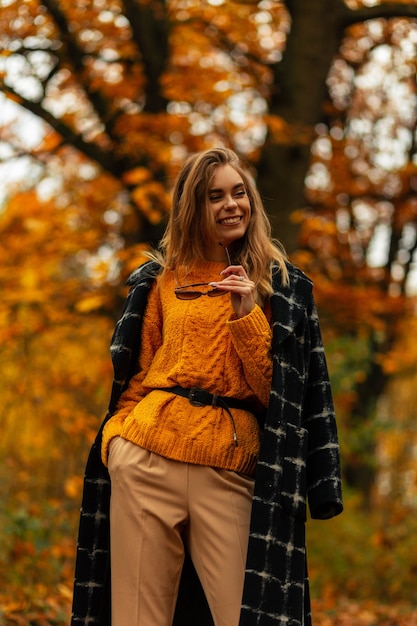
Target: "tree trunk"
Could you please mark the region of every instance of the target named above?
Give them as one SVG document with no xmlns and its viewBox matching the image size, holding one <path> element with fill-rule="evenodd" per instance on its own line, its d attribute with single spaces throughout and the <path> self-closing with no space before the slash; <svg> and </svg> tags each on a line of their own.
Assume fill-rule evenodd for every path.
<svg viewBox="0 0 417 626">
<path fill-rule="evenodd" d="M 394 2 L 355 10 L 348 8 L 343 0 L 287 0 L 286 4 L 292 21 L 283 58 L 273 67 L 274 81 L 269 109 L 270 114 L 283 122 L 285 132 L 276 137 L 270 129 L 257 166 L 259 187 L 272 223 L 274 235 L 282 241 L 289 253 L 296 249 L 299 227 L 291 218 L 293 212 L 303 206 L 305 178 L 310 162 L 310 149 L 315 127 L 323 118 L 323 105 L 327 98 L 326 79 L 334 57 L 337 53 L 346 27 L 367 19 L 402 17 L 417 17 L 417 6 Z"/>
<path fill-rule="evenodd" d="M 329 69 L 340 44 L 343 33 L 341 17 L 346 8 L 342 0 L 292 0 L 287 3 L 292 22 L 283 59 L 274 66 L 274 85 L 269 110 L 270 114 L 282 120 L 289 132 L 284 133 L 284 140 L 270 132 L 263 148 L 258 166 L 258 184 L 264 199 L 265 205 L 272 222 L 274 235 L 282 241 L 289 253 L 296 249 L 298 227 L 291 219 L 291 214 L 304 203 L 304 182 L 310 159 L 310 149 L 316 124 L 322 119 L 322 106 L 327 97 L 326 81 Z"/>
</svg>

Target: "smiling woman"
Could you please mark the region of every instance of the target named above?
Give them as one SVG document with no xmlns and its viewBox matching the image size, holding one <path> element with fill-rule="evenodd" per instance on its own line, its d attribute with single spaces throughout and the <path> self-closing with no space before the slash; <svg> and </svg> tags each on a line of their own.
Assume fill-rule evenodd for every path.
<svg viewBox="0 0 417 626">
<path fill-rule="evenodd" d="M 108 413 L 90 454 L 80 526 L 74 600 L 73 626 L 83 623 L 118 626 L 239 626 L 291 623 L 300 626 L 310 625 L 304 537 L 307 497 L 312 517 L 329 518 L 342 511 L 338 440 L 325 358 L 309 279 L 287 261 L 282 248 L 270 238 L 270 227 L 254 182 L 235 153 L 221 147 L 193 155 L 183 164 L 176 182 L 168 226 L 158 252 L 129 278 L 131 289 L 113 337 L 114 382 Z M 107 605 L 110 568 L 111 572 L 111 615 Z"/>
</svg>

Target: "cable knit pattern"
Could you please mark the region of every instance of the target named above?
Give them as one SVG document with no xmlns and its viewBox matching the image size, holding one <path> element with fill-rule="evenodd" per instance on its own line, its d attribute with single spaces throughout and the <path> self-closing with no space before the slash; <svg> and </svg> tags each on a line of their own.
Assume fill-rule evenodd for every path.
<svg viewBox="0 0 417 626">
<path fill-rule="evenodd" d="M 271 339 L 271 328 L 263 312 L 258 306 L 247 316 L 236 319 L 229 294 L 213 298 L 203 296 L 195 300 L 187 301 L 177 299 L 174 292 L 175 276 L 171 271 L 167 276 L 158 279 L 151 290 L 142 328 L 141 349 L 138 371 L 121 397 L 116 412 L 106 425 L 103 433 L 102 460 L 107 463 L 108 448 L 111 438 L 121 436 L 140 446 L 171 459 L 223 468 L 250 474 L 254 473 L 258 456 L 260 435 L 258 423 L 254 415 L 247 411 L 232 409 L 238 441 L 237 447 L 233 438 L 233 424 L 227 412 L 219 407 L 193 407 L 186 398 L 156 389 L 180 385 L 187 388 L 197 386 L 221 395 L 250 401 L 261 410 L 266 407 L 269 399 L 272 364 L 270 353 Z M 201 262 L 187 273 L 187 283 L 207 282 L 218 279 L 220 271 L 225 267 L 223 263 Z M 185 271 L 181 271 L 179 280 L 185 283 Z"/>
</svg>

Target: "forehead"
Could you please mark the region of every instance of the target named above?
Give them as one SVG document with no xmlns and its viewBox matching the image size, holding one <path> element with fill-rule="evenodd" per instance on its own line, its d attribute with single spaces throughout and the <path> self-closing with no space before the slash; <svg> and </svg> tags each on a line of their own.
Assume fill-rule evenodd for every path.
<svg viewBox="0 0 417 626">
<path fill-rule="evenodd" d="M 240 175 L 231 165 L 227 164 L 218 166 L 215 170 L 212 178 L 209 185 L 210 189 L 217 189 L 229 187 L 234 187 L 238 185 L 242 185 L 245 183 Z"/>
</svg>

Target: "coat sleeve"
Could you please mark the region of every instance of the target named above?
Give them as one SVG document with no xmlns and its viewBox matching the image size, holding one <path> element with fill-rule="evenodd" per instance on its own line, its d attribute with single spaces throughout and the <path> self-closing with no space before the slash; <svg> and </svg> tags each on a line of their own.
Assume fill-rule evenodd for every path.
<svg viewBox="0 0 417 626">
<path fill-rule="evenodd" d="M 307 333 L 309 340 L 306 344 L 309 348 L 306 391 L 304 399 L 304 418 L 303 423 L 308 432 L 307 465 L 307 490 L 310 512 L 313 519 L 326 519 L 336 516 L 343 511 L 342 498 L 340 464 L 340 457 L 337 428 L 328 371 L 316 306 L 312 295 L 308 313 L 308 328 Z"/>
</svg>

